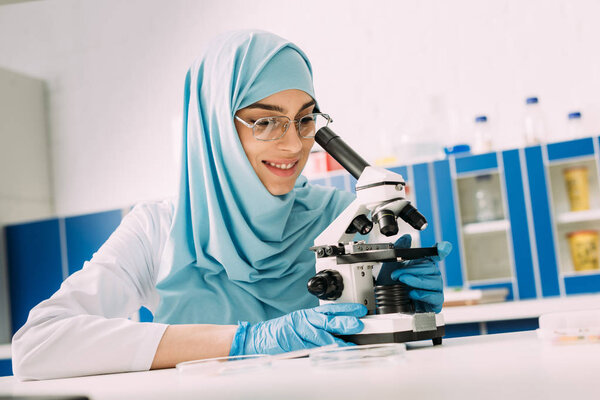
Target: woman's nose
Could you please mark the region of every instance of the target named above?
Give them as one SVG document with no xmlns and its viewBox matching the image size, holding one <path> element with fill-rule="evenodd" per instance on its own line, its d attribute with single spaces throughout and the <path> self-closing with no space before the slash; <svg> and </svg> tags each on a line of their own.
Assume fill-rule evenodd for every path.
<svg viewBox="0 0 600 400">
<path fill-rule="evenodd" d="M 280 149 L 286 150 L 290 152 L 297 153 L 301 151 L 302 147 L 302 139 L 299 134 L 297 124 L 291 122 L 286 132 L 283 137 L 278 140 Z"/>
</svg>

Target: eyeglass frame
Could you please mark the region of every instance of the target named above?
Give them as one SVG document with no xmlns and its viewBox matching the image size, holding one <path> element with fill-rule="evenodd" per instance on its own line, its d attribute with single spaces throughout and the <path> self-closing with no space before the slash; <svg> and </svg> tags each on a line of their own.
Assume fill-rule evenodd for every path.
<svg viewBox="0 0 600 400">
<path fill-rule="evenodd" d="M 310 113 L 298 119 L 291 120 L 293 119 L 283 115 L 263 117 L 259 118 L 252 124 L 249 123 L 240 118 L 238 115 L 234 115 L 235 119 L 236 119 L 248 128 L 252 129 L 253 136 L 256 140 L 263 141 L 273 141 L 281 139 L 287 132 L 292 122 L 296 125 L 296 129 L 299 137 L 306 139 L 310 139 L 315 137 L 316 133 L 312 136 L 302 136 L 300 133 L 300 128 L 299 124 L 301 119 L 305 118 L 311 115 L 322 115 L 327 121 L 326 127 L 328 124 L 333 122 L 333 119 L 327 114 L 319 112 L 316 113 Z M 258 138 L 255 134 L 255 126 L 260 120 L 274 117 L 281 118 L 285 118 L 289 121 L 286 124 L 282 134 L 279 137 L 271 139 L 262 139 Z"/>
</svg>

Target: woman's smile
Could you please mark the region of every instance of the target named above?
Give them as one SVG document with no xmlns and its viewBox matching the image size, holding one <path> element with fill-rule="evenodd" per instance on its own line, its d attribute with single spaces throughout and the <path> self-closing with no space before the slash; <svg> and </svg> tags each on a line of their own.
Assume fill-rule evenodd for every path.
<svg viewBox="0 0 600 400">
<path fill-rule="evenodd" d="M 293 160 L 262 160 L 263 163 L 269 171 L 278 176 L 283 177 L 287 177 L 295 175 L 296 171 L 296 168 L 298 164 L 298 158 Z"/>
</svg>

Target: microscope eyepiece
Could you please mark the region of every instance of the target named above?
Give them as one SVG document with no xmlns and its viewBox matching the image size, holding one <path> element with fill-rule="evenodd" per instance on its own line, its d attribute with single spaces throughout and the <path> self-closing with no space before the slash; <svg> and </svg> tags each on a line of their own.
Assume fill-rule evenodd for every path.
<svg viewBox="0 0 600 400">
<path fill-rule="evenodd" d="M 351 148 L 336 134 L 328 127 L 323 127 L 316 132 L 315 141 L 329 154 L 345 168 L 351 175 L 358 180 L 363 171 L 369 164 L 357 153 Z"/>
</svg>

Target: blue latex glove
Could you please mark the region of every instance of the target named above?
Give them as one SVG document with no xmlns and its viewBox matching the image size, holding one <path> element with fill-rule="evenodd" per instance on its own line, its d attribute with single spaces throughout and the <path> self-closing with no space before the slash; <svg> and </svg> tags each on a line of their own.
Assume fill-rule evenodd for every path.
<svg viewBox="0 0 600 400">
<path fill-rule="evenodd" d="M 341 346 L 353 345 L 335 337 L 331 334 L 345 335 L 358 333 L 363 330 L 364 325 L 358 318 L 367 314 L 367 309 L 363 304 L 349 303 L 335 303 L 322 305 L 314 308 L 295 311 L 281 317 L 253 324 L 246 322 L 240 322 L 231 346 L 230 356 L 254 354 L 275 354 L 333 344 Z"/>
<path fill-rule="evenodd" d="M 412 288 L 409 292 L 409 296 L 415 301 L 415 307 L 417 312 L 433 312 L 440 313 L 444 299 L 443 294 L 443 284 L 442 277 L 437 262 L 441 261 L 449 254 L 452 249 L 451 243 L 444 241 L 436 244 L 438 251 L 438 256 L 400 262 L 383 263 L 376 283 L 379 285 L 387 285 L 401 282 Z M 395 244 L 395 248 L 410 248 L 412 239 L 410 235 L 406 234 L 398 239 Z"/>
</svg>

